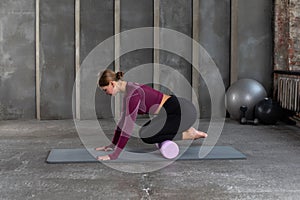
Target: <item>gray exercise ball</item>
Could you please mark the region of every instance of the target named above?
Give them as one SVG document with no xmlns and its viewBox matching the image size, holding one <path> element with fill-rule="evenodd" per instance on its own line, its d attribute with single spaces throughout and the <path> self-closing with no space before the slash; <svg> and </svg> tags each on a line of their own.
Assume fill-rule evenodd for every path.
<svg viewBox="0 0 300 200">
<path fill-rule="evenodd" d="M 240 107 L 243 106 L 247 106 L 246 118 L 250 120 L 254 118 L 254 108 L 257 103 L 263 99 L 267 97 L 267 95 L 266 91 L 262 85 L 258 82 L 256 80 L 250 79 L 240 79 L 234 83 L 230 86 L 226 93 L 226 108 L 230 115 L 230 118 L 239 120 L 241 115 Z"/>
</svg>

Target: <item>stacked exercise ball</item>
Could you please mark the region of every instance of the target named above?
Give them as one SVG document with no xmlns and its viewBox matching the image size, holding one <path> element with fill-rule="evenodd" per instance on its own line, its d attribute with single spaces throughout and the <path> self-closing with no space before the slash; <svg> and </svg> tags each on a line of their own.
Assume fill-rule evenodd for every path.
<svg viewBox="0 0 300 200">
<path fill-rule="evenodd" d="M 240 79 L 231 85 L 228 89 L 226 93 L 226 107 L 232 119 L 240 120 L 241 114 L 241 110 L 239 109 L 243 106 L 247 107 L 247 110 L 245 114 L 246 119 L 254 119 L 254 109 L 256 104 L 262 100 L 267 97 L 267 95 L 266 91 L 262 85 L 258 82 L 256 80 L 250 79 Z"/>
</svg>

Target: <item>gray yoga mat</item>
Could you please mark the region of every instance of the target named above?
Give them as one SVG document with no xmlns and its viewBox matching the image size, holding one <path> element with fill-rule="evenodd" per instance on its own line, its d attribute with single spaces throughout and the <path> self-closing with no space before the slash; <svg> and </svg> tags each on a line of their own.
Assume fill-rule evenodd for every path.
<svg viewBox="0 0 300 200">
<path fill-rule="evenodd" d="M 214 146 L 212 150 L 203 158 L 199 158 L 199 153 L 200 147 L 196 146 L 190 146 L 183 154 L 182 152 L 187 148 L 180 148 L 180 152 L 179 156 L 174 159 L 181 160 L 209 160 L 246 159 L 245 155 L 233 148 L 229 146 Z M 46 161 L 48 163 L 82 163 L 99 162 L 85 149 L 52 149 L 49 154 Z M 125 149 L 127 151 L 123 151 L 117 160 L 109 161 L 105 162 L 143 162 L 164 161 L 168 161 L 160 153 L 159 151 L 154 149 L 150 150 L 144 149 L 133 150 Z M 90 150 L 92 154 L 100 156 L 109 154 L 109 152 Z M 205 151 L 206 148 L 208 150 L 212 147 L 203 147 L 202 145 L 201 150 Z"/>
</svg>

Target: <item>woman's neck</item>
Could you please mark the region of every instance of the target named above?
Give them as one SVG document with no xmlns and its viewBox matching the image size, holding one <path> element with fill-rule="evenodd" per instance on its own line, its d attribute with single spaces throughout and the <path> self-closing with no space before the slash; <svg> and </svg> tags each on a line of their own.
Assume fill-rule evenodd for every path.
<svg viewBox="0 0 300 200">
<path fill-rule="evenodd" d="M 118 85 L 119 84 L 118 88 L 119 86 L 119 91 L 121 92 L 125 92 L 126 91 L 126 87 L 127 83 L 126 81 L 119 81 Z"/>
</svg>

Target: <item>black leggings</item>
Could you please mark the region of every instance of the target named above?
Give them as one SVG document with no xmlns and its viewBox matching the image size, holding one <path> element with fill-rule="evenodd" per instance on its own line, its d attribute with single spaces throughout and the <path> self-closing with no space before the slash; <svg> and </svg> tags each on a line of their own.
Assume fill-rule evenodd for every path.
<svg viewBox="0 0 300 200">
<path fill-rule="evenodd" d="M 196 120 L 197 115 L 196 110 L 193 104 L 189 101 L 183 98 L 178 98 L 175 96 L 171 96 L 164 104 L 157 116 L 152 119 L 143 125 L 139 132 L 140 137 L 142 141 L 149 144 L 160 143 L 166 140 L 182 140 L 182 132 L 188 130 L 193 125 Z"/>
</svg>

